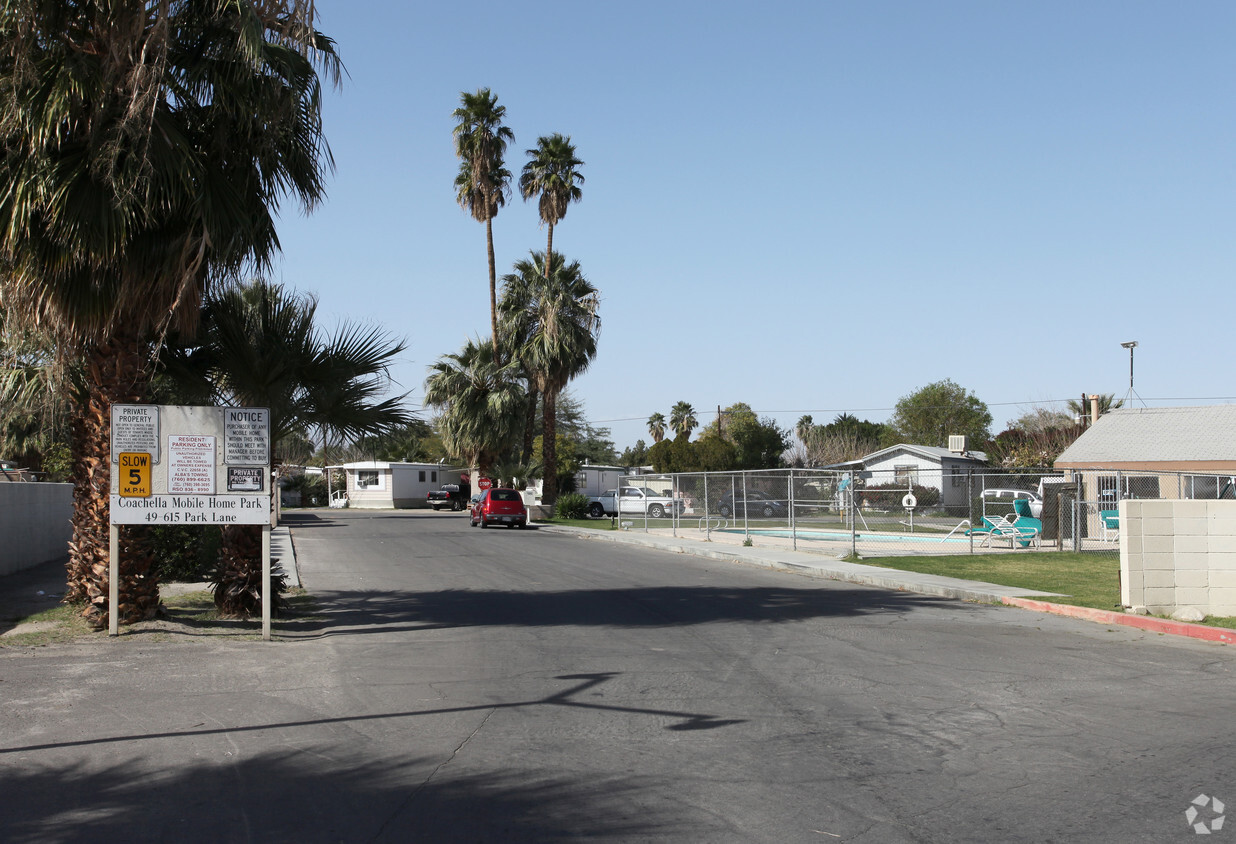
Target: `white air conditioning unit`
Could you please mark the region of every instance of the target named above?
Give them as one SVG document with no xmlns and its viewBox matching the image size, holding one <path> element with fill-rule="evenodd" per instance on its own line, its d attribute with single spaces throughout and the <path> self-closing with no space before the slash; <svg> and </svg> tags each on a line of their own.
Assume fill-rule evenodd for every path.
<svg viewBox="0 0 1236 844">
<path fill-rule="evenodd" d="M 966 435 L 950 435 L 948 438 L 948 447 L 949 451 L 958 454 L 962 454 L 966 452 L 967 448 Z"/>
</svg>

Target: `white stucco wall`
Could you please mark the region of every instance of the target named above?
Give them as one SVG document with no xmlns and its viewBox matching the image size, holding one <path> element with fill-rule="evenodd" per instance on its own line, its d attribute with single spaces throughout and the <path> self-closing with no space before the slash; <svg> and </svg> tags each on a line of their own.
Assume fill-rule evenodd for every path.
<svg viewBox="0 0 1236 844">
<path fill-rule="evenodd" d="M 1204 615 L 1236 616 L 1236 500 L 1124 500 L 1119 503 L 1120 520 L 1121 598 L 1125 606 L 1145 606 L 1151 613 L 1170 614 L 1182 608 L 1194 607 Z"/>
<path fill-rule="evenodd" d="M 71 537 L 72 485 L 53 483 L 12 483 L 0 482 L 0 575 L 8 574 L 66 556 L 68 543 Z"/>
</svg>

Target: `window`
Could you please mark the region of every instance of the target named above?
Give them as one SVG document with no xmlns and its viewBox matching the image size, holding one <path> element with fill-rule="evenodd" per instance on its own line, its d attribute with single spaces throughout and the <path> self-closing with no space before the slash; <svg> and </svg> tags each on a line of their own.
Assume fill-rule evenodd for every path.
<svg viewBox="0 0 1236 844">
<path fill-rule="evenodd" d="M 376 487 L 378 484 L 378 472 L 375 470 L 360 470 L 357 474 L 357 479 L 356 484 L 358 488 L 362 488 Z"/>
<path fill-rule="evenodd" d="M 961 466 L 951 466 L 951 484 L 954 488 L 966 486 L 966 475 Z"/>
<path fill-rule="evenodd" d="M 899 484 L 918 484 L 918 465 L 894 465 L 894 481 Z"/>
<path fill-rule="evenodd" d="M 426 481 L 426 470 L 419 470 L 419 476 L 418 480 L 422 483 Z"/>
<path fill-rule="evenodd" d="M 436 484 L 438 481 L 437 474 L 436 470 L 431 471 L 430 482 Z"/>
</svg>

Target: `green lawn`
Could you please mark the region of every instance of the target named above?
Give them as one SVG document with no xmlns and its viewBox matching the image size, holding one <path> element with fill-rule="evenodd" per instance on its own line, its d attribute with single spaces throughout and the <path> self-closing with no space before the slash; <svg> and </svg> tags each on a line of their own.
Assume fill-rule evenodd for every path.
<svg viewBox="0 0 1236 844">
<path fill-rule="evenodd" d="M 1059 593 L 1067 597 L 1045 599 L 1053 602 L 1113 610 L 1120 610 L 1119 579 L 1119 557 L 1110 553 L 1044 552 L 1026 552 L 1021 553 L 929 556 L 867 557 L 861 559 L 863 564 L 980 581 L 1001 585 Z"/>
</svg>

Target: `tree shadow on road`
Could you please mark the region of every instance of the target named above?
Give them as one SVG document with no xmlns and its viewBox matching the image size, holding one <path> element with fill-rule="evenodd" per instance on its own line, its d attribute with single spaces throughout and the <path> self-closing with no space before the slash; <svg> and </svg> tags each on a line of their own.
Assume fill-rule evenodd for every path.
<svg viewBox="0 0 1236 844">
<path fill-rule="evenodd" d="M 729 622 L 786 623 L 819 618 L 864 616 L 885 613 L 902 613 L 932 606 L 963 607 L 957 602 L 909 593 L 863 588 L 735 588 L 692 586 L 688 587 L 642 587 L 546 591 L 452 590 L 413 593 L 396 591 L 364 590 L 314 593 L 318 606 L 314 617 L 280 624 L 280 635 L 292 638 L 482 626 L 542 627 L 557 626 L 609 626 L 627 628 L 652 628 Z"/>
<path fill-rule="evenodd" d="M 48 762 L 25 758 L 20 765 L 0 769 L 0 793 L 5 795 L 5 810 L 0 815 L 0 839 L 6 842 L 65 841 L 113 841 L 482 842 L 550 842 L 584 840 L 673 838 L 682 824 L 650 810 L 640 796 L 660 787 L 631 777 L 616 777 L 587 782 L 546 771 L 512 769 L 499 773 L 453 775 L 440 767 L 441 760 L 413 759 L 358 761 L 360 753 L 329 746 L 249 755 L 225 753 L 222 741 L 216 757 L 183 763 L 184 753 L 171 754 L 178 762 L 161 767 L 142 751 L 107 766 L 79 760 Z"/>
</svg>

